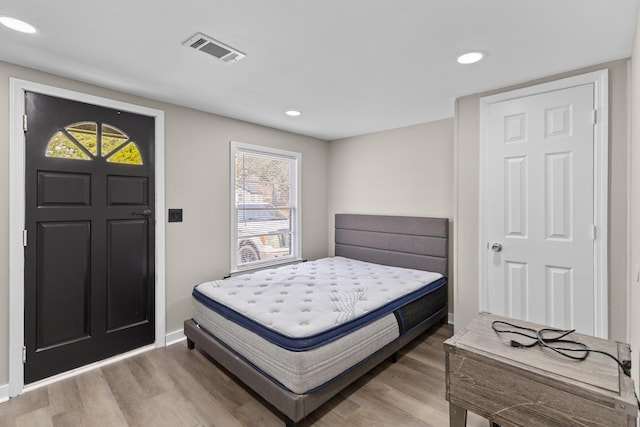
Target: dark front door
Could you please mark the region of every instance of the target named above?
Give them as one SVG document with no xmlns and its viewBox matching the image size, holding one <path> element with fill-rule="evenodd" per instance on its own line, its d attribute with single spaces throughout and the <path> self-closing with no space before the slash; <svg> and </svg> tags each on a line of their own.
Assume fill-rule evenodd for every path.
<svg viewBox="0 0 640 427">
<path fill-rule="evenodd" d="M 25 384 L 154 342 L 154 222 L 154 118 L 29 92 L 26 96 L 27 127 L 26 136 L 26 222 L 25 273 L 25 343 L 26 347 Z"/>
</svg>

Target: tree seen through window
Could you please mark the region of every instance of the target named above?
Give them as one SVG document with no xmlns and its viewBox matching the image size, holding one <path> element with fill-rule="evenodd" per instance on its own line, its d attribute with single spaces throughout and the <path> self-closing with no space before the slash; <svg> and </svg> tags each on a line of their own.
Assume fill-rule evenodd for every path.
<svg viewBox="0 0 640 427">
<path fill-rule="evenodd" d="M 130 140 L 129 136 L 112 125 L 93 122 L 78 122 L 64 127 L 53 135 L 46 148 L 45 156 L 49 157 L 89 161 L 96 157 L 105 158 L 107 162 L 114 163 L 137 165 L 143 165 L 141 154 L 135 142 Z"/>
</svg>

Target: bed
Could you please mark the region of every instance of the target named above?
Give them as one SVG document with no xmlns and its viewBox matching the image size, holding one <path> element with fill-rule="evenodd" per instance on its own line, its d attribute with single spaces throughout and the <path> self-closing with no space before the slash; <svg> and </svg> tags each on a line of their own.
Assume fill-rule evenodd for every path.
<svg viewBox="0 0 640 427">
<path fill-rule="evenodd" d="M 395 356 L 398 350 L 433 325 L 447 319 L 448 220 L 440 218 L 337 214 L 335 218 L 335 257 L 297 264 L 200 284 L 194 288 L 194 318 L 185 321 L 184 328 L 189 348 L 198 347 L 284 414 L 286 424 L 293 426 L 358 378 L 387 358 Z"/>
</svg>

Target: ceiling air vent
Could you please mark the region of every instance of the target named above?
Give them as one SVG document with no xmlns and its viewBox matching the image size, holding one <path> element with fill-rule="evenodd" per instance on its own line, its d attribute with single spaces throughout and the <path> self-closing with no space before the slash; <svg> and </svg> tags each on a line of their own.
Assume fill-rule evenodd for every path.
<svg viewBox="0 0 640 427">
<path fill-rule="evenodd" d="M 228 64 L 235 62 L 245 57 L 246 55 L 224 44 L 201 33 L 197 33 L 189 39 L 183 43 L 183 45 L 202 51 L 219 59 Z"/>
</svg>

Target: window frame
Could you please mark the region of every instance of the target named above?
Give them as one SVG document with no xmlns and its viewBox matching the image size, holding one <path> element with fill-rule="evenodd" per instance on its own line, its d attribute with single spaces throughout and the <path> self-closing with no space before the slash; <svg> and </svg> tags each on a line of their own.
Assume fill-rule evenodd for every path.
<svg viewBox="0 0 640 427">
<path fill-rule="evenodd" d="M 230 167 L 229 182 L 230 228 L 230 270 L 231 274 L 250 271 L 288 263 L 296 262 L 301 260 L 301 203 L 301 169 L 302 157 L 301 153 L 264 146 L 249 144 L 230 140 L 230 154 L 229 161 Z M 258 261 L 245 266 L 238 266 L 238 210 L 236 206 L 236 190 L 235 159 L 238 152 L 289 159 L 293 161 L 293 167 L 291 168 L 289 185 L 293 188 L 290 194 L 291 222 L 291 255 Z"/>
</svg>

